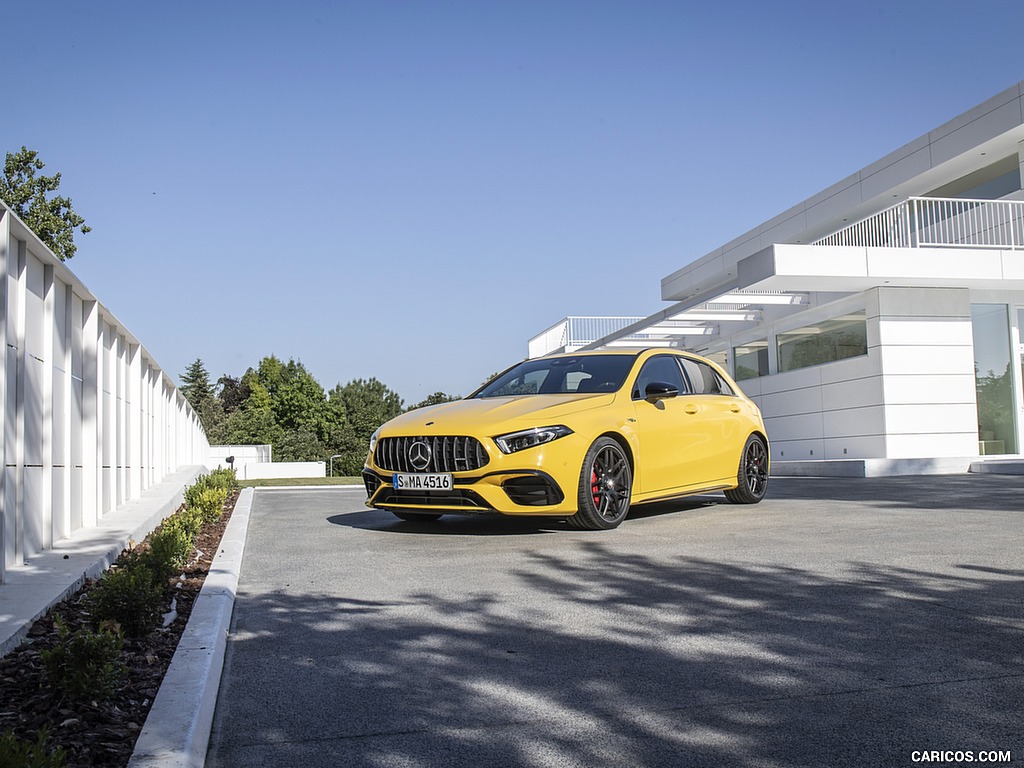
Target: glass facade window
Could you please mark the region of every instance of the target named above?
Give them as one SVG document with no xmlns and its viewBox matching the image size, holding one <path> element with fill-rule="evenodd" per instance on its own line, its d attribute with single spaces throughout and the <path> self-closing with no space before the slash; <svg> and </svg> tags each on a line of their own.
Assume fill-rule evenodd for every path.
<svg viewBox="0 0 1024 768">
<path fill-rule="evenodd" d="M 979 453 L 983 455 L 1017 453 L 1016 428 L 1014 414 L 1014 398 L 1011 362 L 1011 347 L 1008 317 L 1008 307 L 1004 304 L 976 304 L 971 306 L 979 433 Z"/>
<path fill-rule="evenodd" d="M 769 352 L 767 338 L 738 346 L 733 348 L 734 372 L 734 377 L 737 381 L 769 375 Z"/>
<path fill-rule="evenodd" d="M 780 373 L 867 354 L 866 313 L 861 310 L 809 326 L 778 334 L 777 338 Z"/>
</svg>

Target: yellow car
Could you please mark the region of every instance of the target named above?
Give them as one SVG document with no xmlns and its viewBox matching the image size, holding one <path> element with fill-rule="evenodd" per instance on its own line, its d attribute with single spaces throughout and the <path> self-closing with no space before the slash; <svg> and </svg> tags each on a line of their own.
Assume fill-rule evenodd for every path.
<svg viewBox="0 0 1024 768">
<path fill-rule="evenodd" d="M 757 503 L 765 496 L 769 473 L 768 442 L 760 410 L 717 365 L 697 355 L 661 349 L 569 353 L 523 361 L 502 372 L 465 399 L 403 413 L 380 427 L 371 438 L 363 475 L 370 507 L 388 510 L 404 520 L 429 521 L 447 513 L 557 516 L 582 529 L 612 529 L 626 517 L 630 505 L 721 490 L 731 503 Z"/>
</svg>

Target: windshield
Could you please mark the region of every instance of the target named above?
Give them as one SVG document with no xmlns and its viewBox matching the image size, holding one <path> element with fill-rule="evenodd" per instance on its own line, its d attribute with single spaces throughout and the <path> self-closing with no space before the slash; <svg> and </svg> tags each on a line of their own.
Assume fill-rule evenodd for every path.
<svg viewBox="0 0 1024 768">
<path fill-rule="evenodd" d="M 621 387 L 635 360 L 635 355 L 583 355 L 571 357 L 553 357 L 524 361 L 493 379 L 470 397 L 478 398 L 520 395 L 571 393 L 604 393 L 617 391 Z"/>
</svg>

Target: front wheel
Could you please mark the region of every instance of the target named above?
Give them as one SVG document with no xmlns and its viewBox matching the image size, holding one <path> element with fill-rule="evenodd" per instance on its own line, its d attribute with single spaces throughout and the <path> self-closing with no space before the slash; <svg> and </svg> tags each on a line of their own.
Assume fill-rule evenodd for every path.
<svg viewBox="0 0 1024 768">
<path fill-rule="evenodd" d="M 576 528 L 591 530 L 605 530 L 617 527 L 627 515 L 630 506 L 632 475 L 630 464 L 621 446 L 613 438 L 601 437 L 588 450 L 582 465 L 578 490 L 578 511 L 567 520 Z"/>
<path fill-rule="evenodd" d="M 768 457 L 767 448 L 763 440 L 759 436 L 751 435 L 747 440 L 741 455 L 737 477 L 738 484 L 737 488 L 725 491 L 725 495 L 728 501 L 732 503 L 752 504 L 760 502 L 766 493 L 768 478 Z"/>
</svg>

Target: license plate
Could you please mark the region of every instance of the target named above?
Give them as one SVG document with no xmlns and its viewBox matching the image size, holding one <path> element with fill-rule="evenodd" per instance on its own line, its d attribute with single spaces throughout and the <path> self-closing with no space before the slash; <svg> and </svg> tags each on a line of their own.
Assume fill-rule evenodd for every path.
<svg viewBox="0 0 1024 768">
<path fill-rule="evenodd" d="M 393 485 L 396 490 L 429 490 L 448 491 L 453 489 L 453 476 L 449 473 L 420 473 L 416 474 L 396 473 L 393 477 Z"/>
</svg>

